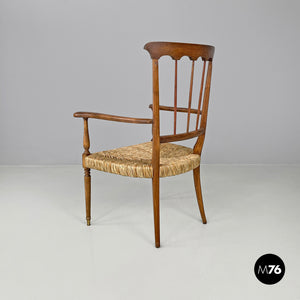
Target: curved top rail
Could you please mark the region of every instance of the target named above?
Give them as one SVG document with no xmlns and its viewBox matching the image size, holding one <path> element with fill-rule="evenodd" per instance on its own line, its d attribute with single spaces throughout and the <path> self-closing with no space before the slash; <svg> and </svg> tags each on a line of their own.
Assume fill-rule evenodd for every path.
<svg viewBox="0 0 300 300">
<path fill-rule="evenodd" d="M 152 59 L 158 59 L 162 56 L 166 55 L 171 56 L 174 60 L 178 60 L 184 56 L 188 56 L 192 60 L 197 60 L 200 56 L 205 60 L 212 60 L 214 55 L 215 48 L 209 45 L 195 44 L 188 43 L 166 42 L 150 42 L 144 45 L 144 49 L 148 51 Z"/>
</svg>

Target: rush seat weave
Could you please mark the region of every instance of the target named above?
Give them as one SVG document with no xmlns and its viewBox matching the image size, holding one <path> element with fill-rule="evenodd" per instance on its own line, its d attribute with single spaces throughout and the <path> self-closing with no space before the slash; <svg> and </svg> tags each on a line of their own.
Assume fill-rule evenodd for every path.
<svg viewBox="0 0 300 300">
<path fill-rule="evenodd" d="M 111 150 L 94 153 L 85 158 L 85 164 L 86 168 L 89 168 L 130 177 L 151 178 L 153 177 L 152 158 L 152 142 L 148 142 L 140 144 L 119 148 Z M 192 170 L 200 165 L 200 154 L 194 154 L 192 149 L 184 146 L 170 143 L 164 143 L 160 145 L 160 177 L 166 177 L 181 174 Z"/>
</svg>

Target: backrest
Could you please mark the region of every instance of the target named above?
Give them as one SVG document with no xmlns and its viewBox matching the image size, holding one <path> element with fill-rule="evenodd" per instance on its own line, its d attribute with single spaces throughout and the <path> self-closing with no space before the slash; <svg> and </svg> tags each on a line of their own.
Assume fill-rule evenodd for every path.
<svg viewBox="0 0 300 300">
<path fill-rule="evenodd" d="M 196 44 L 165 42 L 149 42 L 143 48 L 148 51 L 152 59 L 153 73 L 153 104 L 149 106 L 153 111 L 153 141 L 158 134 L 160 143 L 184 140 L 201 136 L 204 138 L 206 126 L 212 69 L 212 63 L 214 52 L 214 46 Z M 164 106 L 159 104 L 159 73 L 158 75 L 159 58 L 166 55 L 169 56 L 174 60 L 174 106 Z M 178 77 L 177 73 L 178 69 L 178 61 L 184 56 L 188 56 L 191 61 L 191 66 L 190 85 L 189 92 L 187 96 L 188 102 L 186 107 L 178 107 L 177 102 L 177 97 Z M 164 136 L 160 136 L 159 125 L 159 110 L 169 111 L 173 112 L 174 116 L 173 134 Z M 198 103 L 196 108 L 191 108 L 193 92 L 195 61 L 201 57 L 203 63 L 200 83 L 195 83 L 200 85 L 199 92 L 197 96 Z M 177 113 L 187 113 L 187 122 L 186 131 L 182 133 L 177 133 Z M 197 114 L 196 125 L 191 128 L 190 119 L 191 121 L 191 114 Z"/>
</svg>

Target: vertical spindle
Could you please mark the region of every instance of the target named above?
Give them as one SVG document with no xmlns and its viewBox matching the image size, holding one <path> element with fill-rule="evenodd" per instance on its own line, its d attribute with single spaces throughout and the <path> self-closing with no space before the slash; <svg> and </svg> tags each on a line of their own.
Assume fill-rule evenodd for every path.
<svg viewBox="0 0 300 300">
<path fill-rule="evenodd" d="M 203 91 L 204 80 L 206 65 L 206 60 L 204 60 L 202 74 L 201 80 L 201 84 L 199 96 L 198 107 L 197 115 L 196 126 L 195 130 L 198 130 L 199 119 L 200 115 L 201 106 Z"/>
<path fill-rule="evenodd" d="M 177 60 L 175 60 L 175 74 L 174 91 L 174 134 L 176 134 L 177 117 Z"/>
<path fill-rule="evenodd" d="M 189 97 L 188 108 L 187 125 L 187 132 L 189 132 L 190 117 L 191 111 L 192 94 L 193 85 L 194 69 L 194 59 L 192 62 L 191 75 L 190 84 Z"/>
<path fill-rule="evenodd" d="M 200 129 L 203 128 L 205 129 L 206 127 L 207 118 L 208 106 L 210 90 L 211 79 L 212 69 L 212 61 L 209 61 L 207 71 L 205 83 L 205 89 L 203 99 L 202 113 L 200 125 Z"/>
</svg>

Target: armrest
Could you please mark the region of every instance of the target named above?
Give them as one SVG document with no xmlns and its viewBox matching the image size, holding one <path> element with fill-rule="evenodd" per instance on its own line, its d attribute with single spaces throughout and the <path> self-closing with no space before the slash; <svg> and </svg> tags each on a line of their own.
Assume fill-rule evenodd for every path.
<svg viewBox="0 0 300 300">
<path fill-rule="evenodd" d="M 127 123 L 146 124 L 152 124 L 154 120 L 150 119 L 142 118 L 137 118 L 118 116 L 112 115 L 99 113 L 89 112 L 77 112 L 72 116 L 86 119 L 90 118 L 106 120 L 110 121 L 123 122 Z"/>
</svg>

